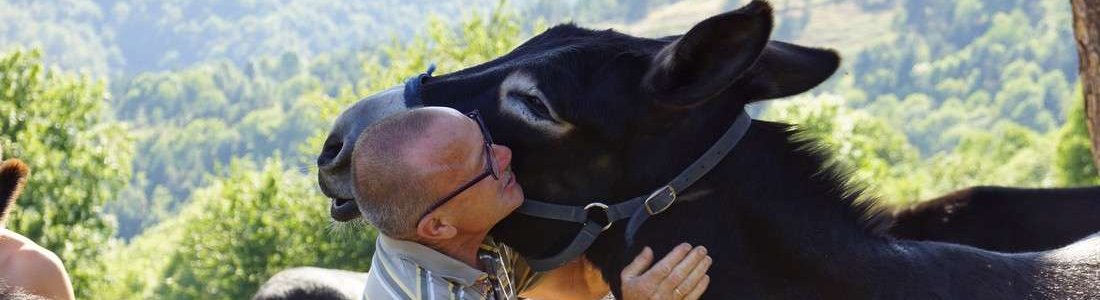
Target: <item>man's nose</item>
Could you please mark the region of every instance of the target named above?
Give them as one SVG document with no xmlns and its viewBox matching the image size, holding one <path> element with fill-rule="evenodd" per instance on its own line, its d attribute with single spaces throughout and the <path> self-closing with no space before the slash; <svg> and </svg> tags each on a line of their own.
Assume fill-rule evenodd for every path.
<svg viewBox="0 0 1100 300">
<path fill-rule="evenodd" d="M 503 145 L 493 144 L 492 147 L 493 155 L 496 160 L 495 165 L 499 167 L 498 173 L 502 172 L 510 165 L 512 157 L 512 153 L 511 149 Z"/>
</svg>

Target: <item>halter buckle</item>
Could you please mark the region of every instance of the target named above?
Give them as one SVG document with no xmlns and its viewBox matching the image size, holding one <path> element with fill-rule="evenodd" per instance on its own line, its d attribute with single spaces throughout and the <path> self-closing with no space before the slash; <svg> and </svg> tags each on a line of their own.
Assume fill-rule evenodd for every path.
<svg viewBox="0 0 1100 300">
<path fill-rule="evenodd" d="M 645 199 L 644 204 L 645 210 L 651 215 L 655 215 L 661 213 L 673 204 L 677 197 L 675 189 L 669 185 L 666 185 L 659 189 L 658 189 L 652 193 Z M 669 199 L 666 201 L 658 201 L 655 203 L 652 202 L 656 199 Z M 655 208 L 654 205 L 658 205 Z"/>
<path fill-rule="evenodd" d="M 605 220 L 607 220 L 607 224 L 602 227 L 601 232 L 607 230 L 613 223 L 610 216 L 609 211 L 609 206 L 605 204 L 598 202 L 594 202 L 585 206 L 583 209 L 587 214 L 591 208 L 600 208 L 604 214 Z M 590 217 L 586 223 L 587 226 L 587 222 L 593 222 Z"/>
</svg>

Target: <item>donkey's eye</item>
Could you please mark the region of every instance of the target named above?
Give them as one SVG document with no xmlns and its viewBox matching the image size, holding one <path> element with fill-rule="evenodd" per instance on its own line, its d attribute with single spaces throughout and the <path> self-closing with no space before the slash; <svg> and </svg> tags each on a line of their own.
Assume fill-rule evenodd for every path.
<svg viewBox="0 0 1100 300">
<path fill-rule="evenodd" d="M 539 96 L 518 92 L 509 92 L 508 96 L 514 99 L 523 103 L 540 117 L 548 119 L 552 119 L 552 117 L 549 109 Z"/>
</svg>

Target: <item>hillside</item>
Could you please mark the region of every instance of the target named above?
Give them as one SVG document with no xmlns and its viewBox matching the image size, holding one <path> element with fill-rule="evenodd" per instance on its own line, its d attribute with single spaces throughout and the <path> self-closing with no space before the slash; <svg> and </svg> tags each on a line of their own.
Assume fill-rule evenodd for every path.
<svg viewBox="0 0 1100 300">
<path fill-rule="evenodd" d="M 146 71 L 175 70 L 203 61 L 226 59 L 240 64 L 255 58 L 292 53 L 309 56 L 336 51 L 362 50 L 424 32 L 422 26 L 429 17 L 436 16 L 451 24 L 465 14 L 484 13 L 496 6 L 499 0 L 442 1 L 418 0 L 325 1 L 310 0 L 279 1 L 197 0 L 151 1 L 139 0 L 0 0 L 0 52 L 7 52 L 16 47 L 40 47 L 47 53 L 46 61 L 70 70 L 81 70 L 101 77 L 139 74 Z"/>
<path fill-rule="evenodd" d="M 837 49 L 843 54 L 850 55 L 872 45 L 888 42 L 897 36 L 890 26 L 897 12 L 888 8 L 868 8 L 851 1 L 816 0 L 810 1 L 787 1 L 771 1 L 775 7 L 778 27 L 774 39 L 795 42 L 800 44 Z M 596 28 L 613 28 L 620 31 L 636 35 L 653 37 L 680 34 L 688 29 L 702 18 L 733 9 L 748 1 L 728 0 L 685 0 L 651 8 L 645 16 L 633 22 L 594 22 L 586 25 Z"/>
</svg>

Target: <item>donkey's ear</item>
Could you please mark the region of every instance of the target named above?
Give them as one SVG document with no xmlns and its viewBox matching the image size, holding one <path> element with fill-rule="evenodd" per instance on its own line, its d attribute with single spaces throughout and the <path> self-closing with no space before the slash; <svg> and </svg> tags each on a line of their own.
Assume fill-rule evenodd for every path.
<svg viewBox="0 0 1100 300">
<path fill-rule="evenodd" d="M 683 36 L 670 43 L 657 53 L 653 63 L 642 81 L 642 86 L 659 105 L 677 107 L 688 107 L 700 104 L 725 90 L 753 65 L 767 44 L 773 25 L 772 9 L 766 1 L 754 1 L 740 9 L 709 18 L 697 24 Z"/>
<path fill-rule="evenodd" d="M 815 87 L 830 77 L 838 68 L 841 59 L 836 52 L 829 50 L 810 48 L 777 41 L 771 41 L 756 62 L 738 84 L 739 92 L 743 92 L 752 101 L 786 97 L 804 92 Z"/>
</svg>

